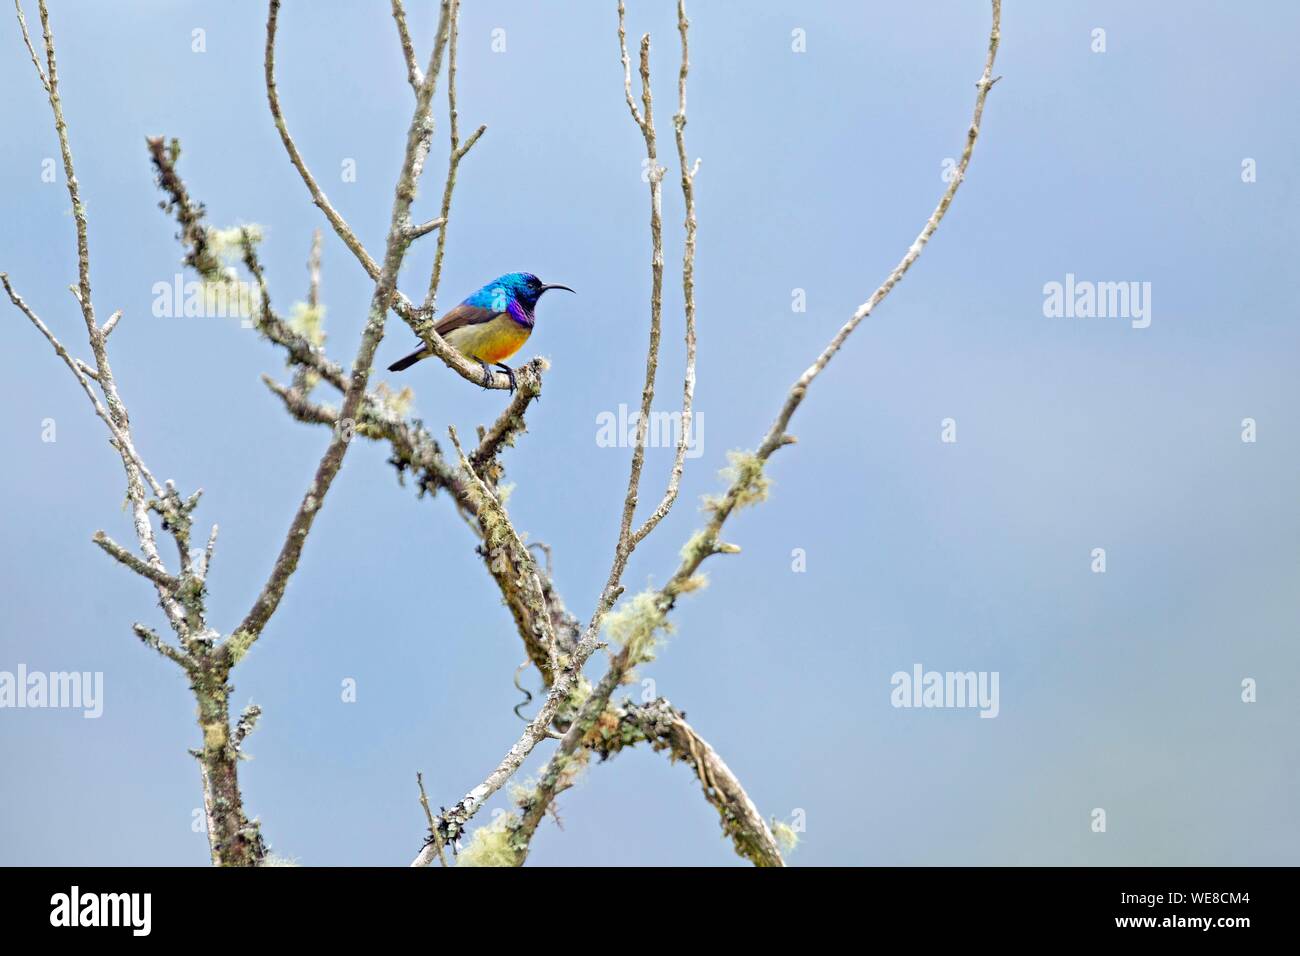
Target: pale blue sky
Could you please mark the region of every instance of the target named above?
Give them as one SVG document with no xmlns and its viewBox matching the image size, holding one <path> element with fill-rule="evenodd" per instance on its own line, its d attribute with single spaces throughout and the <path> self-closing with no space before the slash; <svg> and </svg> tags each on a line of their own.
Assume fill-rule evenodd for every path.
<svg viewBox="0 0 1300 956">
<path fill-rule="evenodd" d="M 744 553 L 710 562 L 710 589 L 683 599 L 661 659 L 643 670 L 732 765 L 765 815 L 808 821 L 792 864 L 1295 864 L 1300 858 L 1295 806 L 1300 552 L 1296 189 L 1299 8 L 1289 3 L 1009 3 L 994 88 L 968 181 L 921 261 L 819 380 L 792 426 L 801 441 L 772 460 L 773 497 L 728 528 Z M 688 150 L 704 159 L 698 179 L 701 458 L 689 462 L 680 503 L 628 569 L 631 591 L 669 575 L 728 450 L 756 444 L 792 381 L 906 249 L 942 191 L 942 161 L 960 152 L 988 37 L 986 3 L 727 3 L 694 2 Z M 228 631 L 253 601 L 327 437 L 289 420 L 257 377 L 281 368 L 281 354 L 230 320 L 153 318 L 151 287 L 179 270 L 175 225 L 158 210 L 143 137 L 179 136 L 184 176 L 217 225 L 258 221 L 276 303 L 302 297 L 310 230 L 323 225 L 270 123 L 261 76 L 264 3 L 52 3 L 66 111 L 89 217 L 97 308 L 125 310 L 112 353 L 141 449 L 158 475 L 207 492 L 198 518 L 223 525 L 210 583 L 213 625 Z M 511 680 L 521 644 L 451 505 L 398 488 L 381 447 L 352 449 L 280 612 L 235 676 L 235 701 L 265 708 L 240 780 L 275 852 L 312 864 L 406 864 L 425 829 L 413 778 L 422 769 L 434 804 L 452 804 L 491 769 L 520 732 Z M 528 434 L 506 457 L 516 524 L 554 548 L 558 587 L 585 620 L 607 572 L 629 452 L 597 444 L 597 415 L 638 399 L 650 284 L 642 142 L 624 106 L 612 3 L 467 2 L 461 26 L 461 127 L 490 126 L 462 169 L 449 235 L 442 301 L 455 301 L 502 271 L 529 270 L 580 293 L 546 298 L 527 349 L 554 362 Z M 84 398 L 39 336 L 6 302 L 0 332 L 3 617 L 0 669 L 103 671 L 104 714 L 0 709 L 0 863 L 203 864 L 192 698 L 175 668 L 140 647 L 130 623 L 162 624 L 150 590 L 89 543 L 97 527 L 128 541 L 120 468 Z M 411 103 L 387 3 L 285 2 L 278 75 L 289 125 L 327 192 L 373 251 L 381 246 Z M 593 767 L 535 839 L 535 864 L 737 864 L 690 771 L 646 750 Z M 73 235 L 66 190 L 39 177 L 56 146 L 47 108 L 11 16 L 0 27 L 2 269 L 65 341 L 79 344 Z M 889 675 L 914 666 L 1000 672 L 1000 716 L 891 708 Z M 1044 318 L 1042 286 L 1066 277 L 1152 283 L 1152 322 Z M 427 423 L 473 433 L 503 402 L 428 362 L 404 376 Z M 370 286 L 345 248 L 327 233 L 323 285 L 332 354 L 351 359 Z M 670 4 L 633 3 L 629 32 L 651 31 L 662 152 L 670 158 L 677 41 Z M 680 392 L 680 195 L 670 174 L 666 191 L 666 341 L 660 409 Z M 444 152 L 435 152 L 418 210 L 435 216 Z M 402 287 L 423 291 L 432 243 L 416 247 Z M 649 452 L 645 498 L 655 498 L 672 456 Z M 411 27 L 426 57 L 434 4 L 416 3 Z M 379 363 L 404 355 L 412 336 L 394 319 Z M 1108 833 L 1089 831 L 1092 808 L 1107 809 Z M 1259 681 L 1258 703 L 1240 702 L 1242 679 Z M 958 442 L 939 442 L 942 419 L 957 420 Z M 1094 547 L 1107 548 L 1106 574 L 1089 571 Z M 1240 441 L 1242 418 L 1257 419 L 1258 442 Z M 357 680 L 358 702 L 340 702 L 342 679 Z M 792 29 L 807 31 L 807 53 L 791 52 Z M 1245 157 L 1257 160 L 1258 182 L 1240 181 Z M 807 312 L 791 312 L 792 289 L 807 290 Z M 1090 51 L 1093 28 L 1106 29 L 1107 52 Z M 190 52 L 193 29 L 206 29 L 206 53 Z M 792 549 L 805 549 L 807 572 L 791 572 Z M 356 183 L 338 178 L 345 158 L 357 161 Z"/>
</svg>

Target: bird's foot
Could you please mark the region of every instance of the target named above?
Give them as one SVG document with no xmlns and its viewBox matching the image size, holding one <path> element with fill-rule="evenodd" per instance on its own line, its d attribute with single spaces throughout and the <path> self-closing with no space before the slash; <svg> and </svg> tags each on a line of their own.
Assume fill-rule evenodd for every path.
<svg viewBox="0 0 1300 956">
<path fill-rule="evenodd" d="M 494 372 L 487 363 L 480 360 L 480 364 L 483 370 L 483 381 L 482 386 L 485 390 L 491 388 L 494 377 Z"/>
<path fill-rule="evenodd" d="M 509 365 L 502 363 L 498 363 L 497 367 L 504 371 L 509 380 L 509 391 L 512 395 L 517 387 L 517 381 L 515 372 Z"/>
</svg>

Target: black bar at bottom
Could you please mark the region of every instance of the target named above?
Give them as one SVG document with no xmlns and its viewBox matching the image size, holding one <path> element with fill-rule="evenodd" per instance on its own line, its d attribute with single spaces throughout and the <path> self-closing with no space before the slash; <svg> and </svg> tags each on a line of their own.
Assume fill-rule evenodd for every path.
<svg viewBox="0 0 1300 956">
<path fill-rule="evenodd" d="M 672 926 L 684 918 L 714 926 L 732 944 L 755 930 L 761 938 L 780 926 L 798 936 L 845 930 L 855 934 L 910 927 L 927 941 L 1036 939 L 1043 935 L 1130 937 L 1141 940 L 1204 938 L 1224 944 L 1259 929 L 1283 930 L 1295 870 L 1283 868 L 898 868 L 751 870 L 621 869 L 594 875 L 590 870 L 453 871 L 432 870 L 284 868 L 247 872 L 195 869 L 48 868 L 4 871 L 8 888 L 0 897 L 0 914 L 8 940 L 40 935 L 129 939 L 326 942 L 397 937 L 454 927 L 467 932 L 477 925 L 498 950 L 511 937 L 522 946 L 551 932 L 586 933 L 603 919 L 615 922 L 619 935 L 686 931 Z"/>
</svg>

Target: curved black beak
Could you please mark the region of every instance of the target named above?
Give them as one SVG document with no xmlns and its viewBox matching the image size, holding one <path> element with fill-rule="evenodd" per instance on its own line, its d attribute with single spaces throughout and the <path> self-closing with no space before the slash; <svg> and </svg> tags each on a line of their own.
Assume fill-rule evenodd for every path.
<svg viewBox="0 0 1300 956">
<path fill-rule="evenodd" d="M 576 294 L 576 292 L 567 286 L 559 284 L 543 284 L 539 290 L 539 295 L 547 290 L 556 289 L 564 290 Z"/>
</svg>

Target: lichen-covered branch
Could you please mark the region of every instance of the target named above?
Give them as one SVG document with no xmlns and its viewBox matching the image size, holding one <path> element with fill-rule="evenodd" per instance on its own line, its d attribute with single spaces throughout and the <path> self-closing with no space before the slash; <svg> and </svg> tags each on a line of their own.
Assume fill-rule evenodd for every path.
<svg viewBox="0 0 1300 956">
<path fill-rule="evenodd" d="M 687 333 L 688 361 L 684 387 L 684 419 L 672 476 L 663 501 L 641 529 L 633 528 L 643 466 L 647 431 L 657 375 L 661 336 L 663 259 L 662 228 L 662 178 L 665 170 L 658 163 L 649 67 L 650 35 L 642 36 L 640 51 L 642 109 L 638 109 L 632 93 L 630 62 L 626 42 L 625 9 L 621 0 L 618 4 L 618 40 L 624 72 L 624 92 L 629 111 L 645 140 L 650 186 L 651 277 L 650 330 L 640 414 L 620 526 L 610 571 L 588 625 L 552 683 L 546 701 L 511 749 L 484 781 L 439 818 L 429 841 L 411 865 L 427 865 L 433 859 L 429 847 L 435 839 L 446 842 L 459 836 L 483 802 L 505 783 L 541 739 L 550 733 L 549 724 L 562 709 L 576 706 L 581 698 L 582 668 L 598 646 L 601 622 L 623 591 L 622 576 L 636 546 L 670 510 L 676 495 L 689 434 L 691 403 L 695 381 L 693 266 L 695 241 L 693 193 L 689 187 L 695 171 L 683 169 L 683 184 L 687 207 L 688 244 L 684 256 L 684 288 L 688 297 Z M 678 15 L 682 46 L 682 64 L 679 70 L 678 152 L 684 157 L 685 81 L 688 65 L 687 30 L 684 2 L 678 5 Z"/>
<path fill-rule="evenodd" d="M 411 473 L 421 494 L 446 490 L 480 540 L 479 552 L 512 615 L 530 657 L 548 685 L 552 676 L 549 650 L 535 639 L 549 629 L 561 654 L 569 654 L 577 640 L 578 622 L 567 610 L 549 575 L 534 565 L 533 570 L 539 576 L 543 600 L 538 603 L 512 547 L 490 535 L 493 519 L 482 507 L 482 499 L 472 493 L 462 471 L 446 461 L 436 441 L 418 421 L 404 419 L 380 393 L 368 392 L 355 426 L 356 434 L 370 440 L 389 443 L 392 453 L 390 460 L 402 478 Z M 533 394 L 533 386 L 539 386 L 544 360 L 539 357 L 518 371 L 520 387 L 509 408 L 468 458 L 477 475 L 499 470 L 495 457 L 503 442 L 522 426 L 523 394 Z M 339 411 L 322 402 L 313 400 L 300 388 L 281 385 L 268 377 L 263 380 L 284 403 L 287 411 L 299 421 L 336 428 L 339 422 Z"/>
<path fill-rule="evenodd" d="M 791 388 L 772 426 L 752 454 L 734 454 L 730 472 L 731 481 L 724 495 L 707 503 L 708 522 L 684 547 L 679 567 L 667 584 L 658 592 L 660 604 L 666 612 L 688 587 L 703 561 L 713 554 L 737 551 L 736 547 L 721 541 L 720 532 L 730 515 L 737 509 L 761 499 L 766 495 L 767 479 L 764 473 L 765 464 L 776 450 L 795 441 L 787 431 L 788 425 L 812 383 L 824 370 L 860 322 L 870 314 L 906 274 L 938 227 L 965 177 L 979 132 L 985 102 L 989 91 L 996 81 L 992 72 L 1000 37 L 1001 0 L 992 0 L 992 23 L 985 66 L 977 85 L 977 93 L 972 119 L 956 172 L 936 207 L 902 258 L 880 285 L 839 330 L 813 363 L 800 376 Z"/>
<path fill-rule="evenodd" d="M 625 699 L 621 705 L 608 705 L 577 737 L 577 746 L 562 757 L 564 743 L 544 772 L 536 789 L 524 795 L 518 803 L 519 814 L 509 818 L 495 838 L 499 839 L 511 865 L 523 865 L 529 852 L 531 838 L 555 795 L 568 788 L 585 762 L 585 753 L 595 753 L 602 761 L 630 746 L 645 742 L 657 751 L 666 751 L 672 760 L 686 763 L 698 778 L 705 798 L 718 812 L 722 829 L 732 841 L 737 854 L 758 866 L 780 867 L 785 865 L 777 839 L 734 773 L 712 747 L 665 698 L 659 698 L 642 706 Z"/>
<path fill-rule="evenodd" d="M 972 119 L 968 128 L 964 147 L 955 172 L 935 209 L 900 261 L 866 301 L 862 303 L 831 340 L 814 362 L 793 385 L 774 423 L 756 452 L 761 461 L 765 461 L 773 451 L 787 442 L 786 427 L 814 379 L 822 372 L 860 322 L 872 313 L 909 270 L 937 229 L 964 179 L 979 135 L 985 101 L 989 92 L 998 79 L 993 76 L 993 68 L 1000 39 L 1001 0 L 992 0 L 992 26 L 989 38 L 985 67 L 976 85 L 977 93 Z"/>
<path fill-rule="evenodd" d="M 222 264 L 212 247 L 210 227 L 206 226 L 204 206 L 192 199 L 176 168 L 181 146 L 174 138 L 168 145 L 162 137 L 151 137 L 146 141 L 158 186 L 167 196 L 165 209 L 173 214 L 181 228 L 178 238 L 187 251 L 184 261 L 206 281 L 217 283 L 228 281 Z M 250 317 L 256 330 L 286 350 L 291 361 L 302 370 L 309 370 L 342 391 L 347 389 L 350 379 L 342 368 L 328 359 L 320 347 L 292 328 L 290 324 L 273 311 L 267 282 L 257 252 L 252 230 L 245 226 L 240 231 L 241 259 L 258 287 L 256 307 Z M 319 295 L 319 246 L 314 242 L 310 270 L 312 278 L 309 300 Z M 309 302 L 311 308 L 320 309 L 319 299 Z"/>
<path fill-rule="evenodd" d="M 497 554 L 497 560 L 509 562 L 514 581 L 512 590 L 518 593 L 536 629 L 523 635 L 527 653 L 549 686 L 558 664 L 558 646 L 540 577 L 535 560 L 515 530 L 503 505 L 495 493 L 474 470 L 462 449 L 455 428 L 449 426 L 449 433 L 466 480 L 465 486 L 484 531 L 484 547 Z"/>
<path fill-rule="evenodd" d="M 603 758 L 641 740 L 647 741 L 656 750 L 667 750 L 672 758 L 690 766 L 701 783 L 705 797 L 719 813 L 723 830 L 732 840 L 738 854 L 759 866 L 784 866 L 784 861 L 772 831 L 735 775 L 717 753 L 667 700 L 661 698 L 644 706 L 626 701 L 593 729 L 584 745 Z"/>
<path fill-rule="evenodd" d="M 75 358 L 13 289 L 5 275 L 3 284 L 12 302 L 33 323 L 67 365 L 107 427 L 126 474 L 127 497 L 140 554 L 136 555 L 100 532 L 93 539 L 109 555 L 151 583 L 180 647 L 167 643 L 152 629 L 138 622 L 133 628 L 144 644 L 184 669 L 196 700 L 203 747 L 192 752 L 199 760 L 212 861 L 224 865 L 257 865 L 267 853 L 257 823 L 246 816 L 238 784 L 235 751 L 229 742 L 229 657 L 205 622 L 205 579 L 215 541 L 215 528 L 198 563 L 190 558 L 190 532 L 200 493 L 182 499 L 172 482 L 158 483 L 135 447 L 128 413 L 109 360 L 106 341 L 122 315 L 116 311 L 102 327 L 96 323 L 90 278 L 90 262 L 85 207 L 81 199 L 61 99 L 54 42 L 45 0 L 38 0 L 46 62 L 42 71 L 29 36 L 20 2 L 15 1 L 20 26 L 43 88 L 48 94 L 73 209 L 79 280 L 73 291 L 81 311 L 94 365 Z M 151 517 L 157 513 L 177 547 L 180 572 L 169 572 L 160 556 Z"/>
<path fill-rule="evenodd" d="M 733 453 L 728 471 L 729 485 L 724 495 L 706 500 L 707 524 L 684 545 L 678 569 L 662 588 L 638 594 L 626 611 L 636 619 L 642 647 L 652 642 L 655 631 L 666 626 L 667 616 L 680 595 L 697 589 L 704 583 L 698 572 L 702 563 L 713 554 L 738 552 L 740 548 L 722 541 L 719 533 L 729 517 L 737 510 L 765 499 L 770 484 L 763 470 L 773 451 L 795 441 L 785 430 L 813 380 L 823 371 L 856 326 L 882 301 L 912 265 L 946 213 L 969 165 L 988 92 L 995 81 L 992 71 L 1000 36 L 1001 0 L 992 0 L 992 24 L 985 67 L 977 86 L 977 96 L 972 121 L 956 174 L 908 252 L 871 297 L 861 306 L 793 386 L 775 422 L 754 454 Z M 588 696 L 529 800 L 522 818 L 500 829 L 510 834 L 509 847 L 521 860 L 526 856 L 530 838 L 565 777 L 566 768 L 581 741 L 603 717 L 611 694 L 646 652 L 630 641 L 613 659 L 607 673 Z M 629 105 L 637 118 L 631 99 L 620 2 L 620 35 Z M 679 21 L 684 20 L 684 12 L 679 5 Z M 684 59 L 686 33 L 682 28 Z M 736 848 L 745 854 L 739 841 Z M 684 149 L 679 152 L 684 164 Z"/>
<path fill-rule="evenodd" d="M 483 431 L 479 445 L 469 456 L 470 463 L 474 470 L 494 484 L 500 479 L 500 467 L 496 458 L 503 448 L 512 446 L 519 435 L 526 430 L 525 414 L 530 404 L 541 395 L 542 374 L 549 366 L 545 359 L 538 358 L 522 367 L 517 373 L 518 386 L 510 402 L 491 427 Z"/>
</svg>

